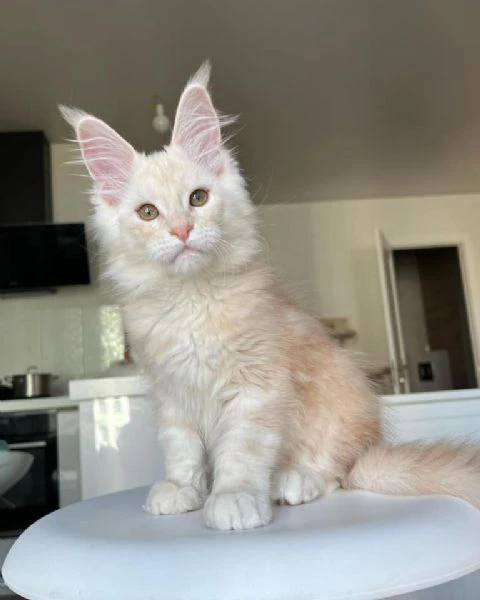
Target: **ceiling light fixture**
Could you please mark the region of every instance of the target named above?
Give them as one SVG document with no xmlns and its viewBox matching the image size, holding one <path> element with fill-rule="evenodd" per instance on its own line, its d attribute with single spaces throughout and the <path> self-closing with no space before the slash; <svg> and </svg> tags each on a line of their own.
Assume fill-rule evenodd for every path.
<svg viewBox="0 0 480 600">
<path fill-rule="evenodd" d="M 155 103 L 155 114 L 152 123 L 152 125 L 155 131 L 160 134 L 166 133 L 169 129 L 170 125 L 170 121 L 165 113 L 163 104 L 159 103 Z"/>
</svg>

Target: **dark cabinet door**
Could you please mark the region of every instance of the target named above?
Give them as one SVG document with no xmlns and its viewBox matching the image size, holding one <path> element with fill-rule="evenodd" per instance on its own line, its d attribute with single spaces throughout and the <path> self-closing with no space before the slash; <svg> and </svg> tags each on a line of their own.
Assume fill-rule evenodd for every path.
<svg viewBox="0 0 480 600">
<path fill-rule="evenodd" d="M 8 132 L 0 133 L 0 223 L 47 222 L 52 220 L 51 187 L 50 146 L 43 133 L 39 131 L 32 132 Z"/>
</svg>

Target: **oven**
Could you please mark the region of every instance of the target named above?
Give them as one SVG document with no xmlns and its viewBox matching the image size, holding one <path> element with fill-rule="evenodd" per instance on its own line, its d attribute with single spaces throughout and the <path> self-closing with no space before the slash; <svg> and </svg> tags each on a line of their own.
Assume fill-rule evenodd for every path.
<svg viewBox="0 0 480 600">
<path fill-rule="evenodd" d="M 57 414 L 53 412 L 4 414 L 0 415 L 0 438 L 3 448 L 0 446 L 0 537 L 11 537 L 17 535 L 38 519 L 59 508 L 58 458 L 57 445 Z"/>
</svg>

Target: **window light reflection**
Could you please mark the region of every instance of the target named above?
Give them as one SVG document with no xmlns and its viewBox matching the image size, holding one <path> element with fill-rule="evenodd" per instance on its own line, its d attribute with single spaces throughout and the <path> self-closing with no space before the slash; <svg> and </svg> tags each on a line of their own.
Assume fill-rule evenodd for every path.
<svg viewBox="0 0 480 600">
<path fill-rule="evenodd" d="M 126 396 L 109 397 L 98 399 L 94 399 L 93 406 L 95 450 L 99 452 L 101 448 L 109 448 L 118 450 L 118 441 L 121 429 L 130 423 L 130 409 L 129 398 Z"/>
</svg>

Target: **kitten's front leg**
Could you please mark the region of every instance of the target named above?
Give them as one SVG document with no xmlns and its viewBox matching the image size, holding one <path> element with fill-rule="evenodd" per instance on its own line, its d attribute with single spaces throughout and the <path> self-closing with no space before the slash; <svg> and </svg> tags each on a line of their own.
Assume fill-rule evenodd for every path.
<svg viewBox="0 0 480 600">
<path fill-rule="evenodd" d="M 214 475 L 212 491 L 205 504 L 204 511 L 206 525 L 214 529 L 227 530 L 235 530 L 250 529 L 270 523 L 272 516 L 272 507 L 270 495 L 270 485 L 272 469 L 275 463 L 280 442 L 280 434 L 268 424 L 268 415 L 266 408 L 262 411 L 255 410 L 252 415 L 245 412 L 241 397 L 232 402 L 236 402 L 238 410 L 231 406 L 228 417 L 223 419 L 220 434 L 213 449 L 214 467 Z"/>
<path fill-rule="evenodd" d="M 196 510 L 203 506 L 207 492 L 205 453 L 204 445 L 197 432 L 187 427 L 171 426 L 164 429 L 162 436 L 162 441 L 165 458 L 165 480 L 158 482 L 152 486 L 146 500 L 145 510 L 153 515 L 166 514 L 176 514 Z"/>
</svg>

